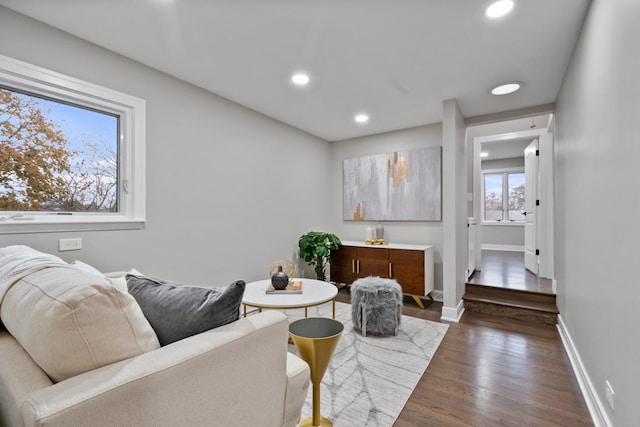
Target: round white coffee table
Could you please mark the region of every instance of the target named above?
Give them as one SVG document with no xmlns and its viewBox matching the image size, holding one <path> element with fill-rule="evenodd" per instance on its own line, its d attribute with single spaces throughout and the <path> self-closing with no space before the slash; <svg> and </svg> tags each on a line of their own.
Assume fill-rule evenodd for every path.
<svg viewBox="0 0 640 427">
<path fill-rule="evenodd" d="M 245 289 L 242 301 L 245 318 L 247 311 L 247 306 L 257 308 L 259 312 L 263 309 L 281 309 L 279 310 L 305 308 L 305 317 L 307 317 L 307 308 L 319 305 L 332 301 L 332 315 L 335 320 L 335 299 L 339 289 L 334 285 L 330 283 L 313 279 L 300 278 L 290 279 L 303 282 L 303 289 L 302 293 L 296 294 L 267 294 L 265 289 L 272 283 L 270 279 L 263 280 L 247 283 Z"/>
</svg>

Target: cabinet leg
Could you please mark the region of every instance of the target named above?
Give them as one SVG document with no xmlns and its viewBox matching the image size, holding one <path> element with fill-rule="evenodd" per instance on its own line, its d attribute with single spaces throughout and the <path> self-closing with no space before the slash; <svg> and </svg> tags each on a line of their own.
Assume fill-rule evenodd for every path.
<svg viewBox="0 0 640 427">
<path fill-rule="evenodd" d="M 417 295 L 411 295 L 414 300 L 420 308 L 424 310 L 426 307 L 424 304 L 424 303 L 421 298 Z M 427 304 L 427 306 L 431 304 L 434 300 L 430 292 L 427 296 L 426 294 L 427 299 L 429 300 L 429 304 Z"/>
<path fill-rule="evenodd" d="M 414 300 L 420 308 L 424 310 L 426 308 L 423 303 L 419 296 L 415 295 L 411 295 Z"/>
</svg>

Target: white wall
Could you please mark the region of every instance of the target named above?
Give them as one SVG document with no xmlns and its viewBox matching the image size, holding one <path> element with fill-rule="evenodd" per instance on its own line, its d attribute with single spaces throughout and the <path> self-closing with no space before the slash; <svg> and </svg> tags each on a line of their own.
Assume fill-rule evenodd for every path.
<svg viewBox="0 0 640 427">
<path fill-rule="evenodd" d="M 331 175 L 333 194 L 331 209 L 332 227 L 341 239 L 363 241 L 365 237 L 365 230 L 367 226 L 377 225 L 377 222 L 368 222 L 344 221 L 342 210 L 343 203 L 342 178 L 342 169 L 343 159 L 403 150 L 408 150 L 442 145 L 442 124 L 436 124 L 359 138 L 345 140 L 333 143 L 332 150 L 332 164 Z M 388 240 L 395 243 L 429 244 L 435 246 L 435 288 L 442 290 L 442 222 L 383 222 Z"/>
<path fill-rule="evenodd" d="M 640 287 L 637 270 L 640 235 L 637 219 L 640 208 L 639 176 L 640 144 L 637 125 L 640 108 L 640 25 L 640 4 L 635 0 L 594 0 L 557 101 L 555 157 L 555 258 L 558 304 L 561 315 L 595 391 L 614 426 L 637 426 L 640 419 L 640 336 L 638 332 L 638 303 L 640 299 Z M 606 380 L 610 381 L 615 392 L 615 411 L 607 407 L 604 393 Z"/>
<path fill-rule="evenodd" d="M 255 280 L 266 277 L 270 263 L 281 258 L 292 258 L 296 252 L 298 237 L 311 229 L 327 228 L 331 214 L 332 182 L 326 176 L 331 167 L 331 148 L 329 143 L 135 62 L 6 9 L 0 6 L 0 53 L 27 62 L 145 99 L 147 103 L 147 223 L 143 230 L 70 233 L 50 233 L 0 236 L 0 245 L 25 244 L 57 254 L 57 240 L 62 237 L 83 237 L 84 250 L 58 254 L 67 260 L 80 259 L 106 271 L 135 267 L 148 274 L 193 284 L 225 285 L 235 279 Z"/>
<path fill-rule="evenodd" d="M 489 225 L 481 225 L 481 243 L 484 249 L 507 250 L 524 250 L 524 226 L 511 226 Z"/>
<path fill-rule="evenodd" d="M 467 177 L 466 163 L 467 159 L 467 153 L 465 140 L 466 128 L 463 115 L 455 99 L 443 100 L 443 257 L 446 261 L 443 266 L 443 299 L 442 320 L 459 321 L 464 311 L 462 299 L 465 289 L 468 252 L 468 217 L 466 213 Z"/>
<path fill-rule="evenodd" d="M 513 168 L 520 168 L 524 169 L 524 156 L 520 157 L 508 158 L 503 159 L 487 160 L 482 160 L 481 165 L 481 171 L 496 169 Z"/>
</svg>

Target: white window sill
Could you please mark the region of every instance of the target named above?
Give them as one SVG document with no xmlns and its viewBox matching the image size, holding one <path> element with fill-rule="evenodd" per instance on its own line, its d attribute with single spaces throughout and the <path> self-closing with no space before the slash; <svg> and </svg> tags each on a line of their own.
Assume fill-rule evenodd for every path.
<svg viewBox="0 0 640 427">
<path fill-rule="evenodd" d="M 68 217 L 54 216 L 48 217 L 42 216 L 38 216 L 31 220 L 19 220 L 11 219 L 0 222 L 0 234 L 13 234 L 34 233 L 55 232 L 78 231 L 132 230 L 144 228 L 145 219 L 133 219 L 120 217 L 98 216 L 74 216 L 72 219 Z"/>
</svg>

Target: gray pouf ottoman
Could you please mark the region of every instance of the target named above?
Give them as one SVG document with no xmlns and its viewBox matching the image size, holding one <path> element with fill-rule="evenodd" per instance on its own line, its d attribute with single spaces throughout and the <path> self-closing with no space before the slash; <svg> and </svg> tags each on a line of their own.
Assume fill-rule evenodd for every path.
<svg viewBox="0 0 640 427">
<path fill-rule="evenodd" d="M 360 331 L 363 337 L 368 333 L 384 335 L 396 335 L 401 320 L 402 302 L 402 292 L 401 287 L 395 280 L 376 277 L 369 277 L 356 280 L 351 286 L 352 322 L 355 329 Z"/>
</svg>

